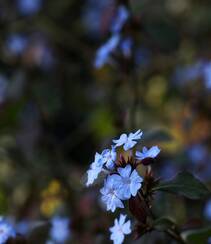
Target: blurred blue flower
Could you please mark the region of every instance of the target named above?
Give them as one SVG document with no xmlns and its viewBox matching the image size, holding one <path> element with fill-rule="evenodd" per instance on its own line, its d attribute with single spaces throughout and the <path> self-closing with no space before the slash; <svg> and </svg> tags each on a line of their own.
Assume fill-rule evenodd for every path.
<svg viewBox="0 0 211 244">
<path fill-rule="evenodd" d="M 142 152 L 136 151 L 136 157 L 138 160 L 142 160 L 146 158 L 154 158 L 160 153 L 160 149 L 156 146 L 151 147 L 150 149 L 148 149 L 145 147 L 143 147 Z"/>
<path fill-rule="evenodd" d="M 203 71 L 204 77 L 204 79 L 205 85 L 207 89 L 211 89 L 211 62 L 207 62 L 205 66 Z"/>
<path fill-rule="evenodd" d="M 30 225 L 28 221 L 27 220 L 23 220 L 19 222 L 18 222 L 15 227 L 16 233 L 24 235 L 27 235 L 30 229 Z"/>
<path fill-rule="evenodd" d="M 128 199 L 132 196 L 136 196 L 136 195 L 138 191 L 141 187 L 143 179 L 139 175 L 135 169 L 132 172 L 132 169 L 131 165 L 128 165 L 124 168 L 119 167 L 117 170 L 119 174 L 120 180 L 118 180 L 119 184 L 118 194 L 120 197 L 120 199 L 124 200 Z"/>
<path fill-rule="evenodd" d="M 102 157 L 105 164 L 106 162 L 106 166 L 108 169 L 112 169 L 114 167 L 114 163 L 116 159 L 117 155 L 117 154 L 114 147 L 113 146 L 111 150 L 109 149 L 107 149 L 103 150 L 102 155 Z"/>
<path fill-rule="evenodd" d="M 194 144 L 196 145 L 191 146 L 188 150 L 187 152 L 189 157 L 190 158 L 192 163 L 197 164 L 203 161 L 207 157 L 207 153 L 208 153 L 206 149 L 203 145 L 199 144 Z"/>
<path fill-rule="evenodd" d="M 15 236 L 15 232 L 13 227 L 2 217 L 0 217 L 0 244 L 5 244 L 7 240 L 11 237 L 14 237 Z"/>
<path fill-rule="evenodd" d="M 206 203 L 204 210 L 204 215 L 206 218 L 207 219 L 211 221 L 211 199 L 209 199 Z"/>
<path fill-rule="evenodd" d="M 112 141 L 116 144 L 115 147 L 118 147 L 123 145 L 124 150 L 126 151 L 130 149 L 136 145 L 137 144 L 137 140 L 141 139 L 141 137 L 143 133 L 139 130 L 134 133 L 130 133 L 129 135 L 125 134 L 122 134 L 119 139 L 115 140 Z"/>
<path fill-rule="evenodd" d="M 124 215 L 120 214 L 120 216 L 119 220 L 117 219 L 115 219 L 114 224 L 114 226 L 109 229 L 111 233 L 110 239 L 112 240 L 114 244 L 122 244 L 124 240 L 125 236 L 131 233 L 131 223 L 129 219 L 126 223 L 125 221 L 126 219 L 126 215 Z"/>
<path fill-rule="evenodd" d="M 128 38 L 123 39 L 120 44 L 120 48 L 124 56 L 124 57 L 129 58 L 131 56 L 132 52 L 132 47 L 133 43 L 132 38 L 128 37 Z"/>
<path fill-rule="evenodd" d="M 27 45 L 28 41 L 26 37 L 26 36 L 19 34 L 14 34 L 10 35 L 6 41 L 6 46 L 9 52 L 10 52 L 15 55 L 17 55 L 22 54 Z"/>
<path fill-rule="evenodd" d="M 82 12 L 82 19 L 83 23 L 85 26 L 85 30 L 90 37 L 91 38 L 97 39 L 102 33 L 103 32 L 102 29 L 104 25 L 104 22 L 106 22 L 105 18 L 106 18 L 108 10 L 110 10 L 110 6 L 112 6 L 113 2 L 113 0 L 100 0 L 102 1 L 96 0 L 86 0 L 85 3 L 84 8 Z"/>
<path fill-rule="evenodd" d="M 111 32 L 114 33 L 119 33 L 121 30 L 123 26 L 129 17 L 129 13 L 126 7 L 122 5 L 118 7 L 117 11 L 112 24 L 111 27 Z"/>
<path fill-rule="evenodd" d="M 158 172 L 157 176 L 161 178 L 163 180 L 167 180 L 172 178 L 177 174 L 179 170 L 176 165 L 172 162 L 170 161 L 168 161 L 166 162 L 158 168 Z"/>
<path fill-rule="evenodd" d="M 51 240 L 56 241 L 54 242 L 59 243 L 63 244 L 70 236 L 70 230 L 69 226 L 70 222 L 68 218 L 57 216 L 55 216 L 51 221 L 52 226 L 50 230 L 50 234 Z"/>
<path fill-rule="evenodd" d="M 185 81 L 186 82 L 202 78 L 204 81 L 205 86 L 207 89 L 211 89 L 211 61 L 200 59 L 200 60 L 188 66 L 183 68 L 181 67 L 177 68 L 175 73 L 174 75 L 174 79 L 177 83 L 181 84 L 181 80 L 183 82 L 182 85 Z"/>
<path fill-rule="evenodd" d="M 198 79 L 202 76 L 204 66 L 202 61 L 201 60 L 193 64 L 189 65 L 185 67 L 178 67 L 176 70 L 174 75 L 173 76 L 173 80 L 177 83 L 175 84 L 183 85 L 185 81 L 186 82 Z"/>
<path fill-rule="evenodd" d="M 17 2 L 17 7 L 19 12 L 24 15 L 31 15 L 35 14 L 41 9 L 42 5 L 42 0 L 16 0 Z"/>
<path fill-rule="evenodd" d="M 40 46 L 41 51 L 40 49 L 41 56 L 40 54 L 40 59 L 39 63 L 40 67 L 46 70 L 50 69 L 54 64 L 55 63 L 55 59 L 51 48 L 48 47 L 47 44 L 44 44 L 41 48 Z"/>
<path fill-rule="evenodd" d="M 102 155 L 98 153 L 97 154 L 96 152 L 94 161 L 91 165 L 90 168 L 87 172 L 88 177 L 87 181 L 86 186 L 88 186 L 92 184 L 93 184 L 94 180 L 97 179 L 98 176 L 102 169 L 104 163 Z"/>
<path fill-rule="evenodd" d="M 120 40 L 120 36 L 118 35 L 113 35 L 107 42 L 98 49 L 96 55 L 95 59 L 95 63 L 94 64 L 96 68 L 100 68 L 104 65 L 109 62 L 110 56 L 110 55 L 114 49 L 118 46 Z"/>
<path fill-rule="evenodd" d="M 102 202 L 104 202 L 107 208 L 107 211 L 112 210 L 110 211 L 114 212 L 116 208 L 124 208 L 124 206 L 119 196 L 119 188 L 120 180 L 121 180 L 119 176 L 115 174 L 116 175 L 112 175 L 108 176 L 104 183 L 104 186 L 100 191 L 102 195 Z"/>
</svg>

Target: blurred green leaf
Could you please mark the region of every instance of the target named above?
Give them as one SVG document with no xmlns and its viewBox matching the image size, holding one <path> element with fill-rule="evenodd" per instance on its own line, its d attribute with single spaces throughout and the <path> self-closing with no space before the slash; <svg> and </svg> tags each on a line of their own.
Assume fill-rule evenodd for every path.
<svg viewBox="0 0 211 244">
<path fill-rule="evenodd" d="M 206 196 L 210 193 L 203 183 L 202 183 L 192 175 L 190 173 L 186 172 L 181 172 L 172 180 L 162 183 L 161 183 L 152 190 L 157 191 L 165 191 L 171 193 L 182 195 L 188 198 L 193 199 L 198 199 L 202 198 Z"/>
<path fill-rule="evenodd" d="M 196 230 L 192 230 L 183 232 L 182 235 L 183 239 L 189 244 L 198 244 L 207 243 L 208 238 L 211 237 L 211 226 L 208 227 Z"/>
<path fill-rule="evenodd" d="M 95 131 L 95 135 L 100 138 L 102 138 L 113 135 L 115 133 L 115 129 L 114 124 L 112 113 L 108 110 L 103 108 L 98 108 L 100 109 L 97 109 L 92 113 L 90 121 L 90 125 L 93 131 Z"/>
</svg>

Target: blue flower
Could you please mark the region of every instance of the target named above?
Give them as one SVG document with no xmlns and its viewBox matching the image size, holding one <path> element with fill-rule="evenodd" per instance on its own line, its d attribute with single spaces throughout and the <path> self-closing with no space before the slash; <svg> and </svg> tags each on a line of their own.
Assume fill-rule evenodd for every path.
<svg viewBox="0 0 211 244">
<path fill-rule="evenodd" d="M 123 26 L 129 17 L 129 13 L 126 7 L 124 6 L 119 6 L 117 10 L 117 12 L 114 20 L 111 26 L 111 32 L 114 33 L 119 33 L 121 30 Z"/>
<path fill-rule="evenodd" d="M 117 219 L 115 219 L 114 224 L 114 226 L 110 228 L 111 235 L 110 237 L 111 241 L 112 239 L 114 244 L 122 244 L 124 240 L 125 235 L 127 235 L 131 233 L 131 223 L 129 219 L 127 222 L 125 222 L 126 216 L 121 214 L 119 220 Z"/>
<path fill-rule="evenodd" d="M 143 147 L 142 152 L 136 151 L 136 157 L 138 160 L 142 160 L 146 158 L 154 158 L 159 154 L 160 150 L 157 146 L 155 146 L 151 147 L 150 149 L 148 149 L 145 147 Z"/>
<path fill-rule="evenodd" d="M 10 237 L 14 237 L 15 236 L 15 232 L 12 226 L 1 217 L 0 220 L 0 244 L 2 244 L 6 243 L 6 242 Z"/>
<path fill-rule="evenodd" d="M 68 218 L 58 217 L 60 216 L 55 216 L 51 221 L 52 226 L 50 232 L 50 236 L 52 240 L 58 243 L 63 243 L 69 238 L 70 234 L 69 224 L 70 222 Z"/>
<path fill-rule="evenodd" d="M 13 54 L 18 55 L 22 53 L 26 47 L 28 41 L 26 37 L 22 35 L 18 34 L 14 34 L 9 36 L 6 42 L 6 45 L 10 53 L 11 52 Z"/>
<path fill-rule="evenodd" d="M 117 170 L 119 174 L 120 175 L 116 175 L 121 179 L 117 180 L 121 183 L 119 183 L 118 194 L 120 197 L 120 199 L 124 200 L 128 199 L 132 196 L 136 196 L 136 195 L 138 191 L 141 187 L 143 179 L 139 175 L 137 171 L 134 168 L 133 172 L 132 169 L 131 165 L 128 165 L 124 168 L 118 168 Z"/>
<path fill-rule="evenodd" d="M 120 179 L 118 175 L 115 174 L 113 175 L 108 176 L 104 183 L 104 186 L 100 191 L 102 195 L 102 201 L 106 204 L 107 208 L 107 211 L 111 210 L 113 213 L 117 207 L 122 208 L 124 208 L 124 206 L 122 202 L 119 197 L 119 189 Z"/>
<path fill-rule="evenodd" d="M 95 61 L 95 64 L 94 64 L 96 68 L 100 68 L 104 65 L 109 62 L 111 52 L 118 46 L 120 40 L 120 36 L 118 35 L 113 35 L 106 43 L 97 50 Z"/>
<path fill-rule="evenodd" d="M 106 167 L 109 169 L 112 169 L 114 167 L 114 163 L 117 157 L 117 154 L 114 147 L 113 146 L 111 150 L 109 149 L 107 149 L 103 150 L 102 155 L 101 153 L 104 163 L 106 163 Z"/>
<path fill-rule="evenodd" d="M 17 0 L 17 7 L 20 13 L 24 15 L 28 15 L 37 13 L 41 8 L 42 4 L 42 0 Z"/>
<path fill-rule="evenodd" d="M 92 184 L 93 184 L 94 180 L 96 180 L 99 174 L 102 170 L 102 169 L 104 162 L 101 154 L 97 153 L 95 155 L 95 159 L 93 163 L 91 164 L 90 168 L 87 172 L 88 178 L 87 176 L 87 181 L 86 185 L 88 186 Z"/>
<path fill-rule="evenodd" d="M 123 145 L 124 150 L 126 151 L 130 149 L 136 145 L 137 144 L 137 140 L 141 139 L 141 137 L 143 133 L 139 130 L 134 133 L 130 133 L 127 137 L 127 134 L 122 134 L 119 139 L 115 140 L 112 141 L 116 144 L 115 147 L 118 147 Z"/>
</svg>

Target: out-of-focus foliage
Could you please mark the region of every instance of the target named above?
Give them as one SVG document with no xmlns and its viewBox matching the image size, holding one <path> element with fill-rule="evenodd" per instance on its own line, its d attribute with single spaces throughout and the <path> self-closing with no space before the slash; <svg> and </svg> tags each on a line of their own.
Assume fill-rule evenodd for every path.
<svg viewBox="0 0 211 244">
<path fill-rule="evenodd" d="M 123 132 L 140 128 L 146 132 L 143 139 L 151 146 L 154 142 L 162 149 L 159 159 L 153 166 L 158 177 L 169 179 L 183 169 L 190 171 L 210 187 L 211 179 L 211 28 L 211 1 L 187 0 L 134 0 L 126 1 L 104 0 L 1 0 L 0 5 L 1 44 L 0 69 L 0 212 L 17 225 L 22 220 L 29 222 L 30 229 L 29 233 L 30 243 L 44 243 L 49 238 L 50 220 L 55 215 L 67 216 L 70 220 L 71 232 L 70 243 L 108 243 L 107 229 L 113 221 L 101 211 L 102 207 L 95 190 L 98 186 L 85 190 L 85 171 L 92 160 L 93 152 L 99 151 L 115 136 Z M 117 53 L 113 61 L 98 69 L 94 66 L 97 49 L 110 38 L 110 29 L 117 5 L 127 3 L 132 15 L 133 25 L 124 28 L 124 36 L 132 39 L 132 63 Z M 173 195 L 156 195 L 156 215 L 169 216 L 184 227 L 202 227 L 211 221 L 210 215 L 204 210 L 209 198 L 190 204 L 188 199 L 178 199 Z M 144 237 L 139 243 L 170 243 L 168 237 L 154 233 L 149 237 Z"/>
</svg>

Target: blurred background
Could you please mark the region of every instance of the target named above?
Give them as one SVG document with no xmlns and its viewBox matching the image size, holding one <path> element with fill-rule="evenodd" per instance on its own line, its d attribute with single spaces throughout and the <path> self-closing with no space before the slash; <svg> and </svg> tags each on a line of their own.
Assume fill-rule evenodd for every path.
<svg viewBox="0 0 211 244">
<path fill-rule="evenodd" d="M 96 151 L 100 151 L 110 145 L 112 139 L 124 132 L 134 131 L 140 128 L 144 133 L 142 146 L 158 145 L 162 151 L 154 167 L 155 175 L 167 180 L 183 169 L 189 170 L 209 185 L 211 180 L 211 2 L 207 0 L 202 1 L 196 0 L 132 0 L 128 1 L 102 0 L 0 0 L 0 46 L 1 50 L 0 61 L 0 214 L 7 217 L 16 227 L 19 233 L 28 234 L 31 243 L 45 243 L 49 238 L 48 223 L 55 215 L 66 216 L 70 221 L 69 238 L 66 243 L 108 243 L 109 235 L 108 227 L 112 225 L 114 216 L 105 212 L 99 201 L 98 185 L 87 189 L 84 185 L 86 179 L 85 173 L 93 159 Z M 170 215 L 180 224 L 186 226 L 195 224 L 199 226 L 211 222 L 211 200 L 207 199 L 193 203 L 182 198 L 162 195 L 156 198 L 155 211 L 157 215 Z M 164 235 L 147 235 L 137 243 L 169 243 Z M 115 32 L 113 25 L 122 19 L 118 10 L 120 6 L 124 6 L 129 14 Z M 120 40 L 110 48 L 108 42 L 116 33 L 121 36 Z M 130 237 L 128 243 L 134 243 Z"/>
</svg>

